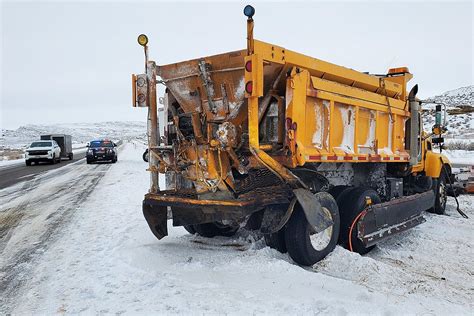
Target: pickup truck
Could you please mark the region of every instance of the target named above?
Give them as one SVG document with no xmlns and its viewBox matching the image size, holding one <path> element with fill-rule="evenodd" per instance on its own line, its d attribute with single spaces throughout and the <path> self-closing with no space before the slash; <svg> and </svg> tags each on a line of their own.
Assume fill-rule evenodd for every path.
<svg viewBox="0 0 474 316">
<path fill-rule="evenodd" d="M 35 141 L 26 149 L 25 156 L 25 162 L 28 167 L 33 163 L 45 162 L 49 162 L 53 164 L 61 162 L 61 149 L 57 142 L 53 140 L 43 140 L 39 141 Z"/>
</svg>

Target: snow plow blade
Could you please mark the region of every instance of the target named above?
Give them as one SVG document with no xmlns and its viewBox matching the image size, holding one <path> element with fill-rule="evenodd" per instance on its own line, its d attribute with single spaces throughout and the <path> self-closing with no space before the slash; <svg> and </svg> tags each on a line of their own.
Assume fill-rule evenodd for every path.
<svg viewBox="0 0 474 316">
<path fill-rule="evenodd" d="M 364 244 L 367 248 L 390 236 L 406 230 L 425 222 L 421 212 L 429 209 L 434 206 L 434 192 L 430 190 L 426 192 L 409 196 L 399 198 L 383 203 L 374 205 L 370 207 L 365 215 L 363 215 L 357 225 L 358 229 L 358 237 Z"/>
<path fill-rule="evenodd" d="M 145 200 L 143 202 L 143 213 L 146 220 L 152 232 L 159 240 L 163 238 L 168 235 L 167 226 L 167 216 L 168 218 L 167 210 L 167 206 L 159 205 L 155 205 L 149 201 Z"/>
</svg>

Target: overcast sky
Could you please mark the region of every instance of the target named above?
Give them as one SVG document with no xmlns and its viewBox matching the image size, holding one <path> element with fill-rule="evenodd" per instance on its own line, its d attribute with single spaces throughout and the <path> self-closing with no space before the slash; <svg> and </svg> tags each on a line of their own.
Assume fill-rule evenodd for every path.
<svg viewBox="0 0 474 316">
<path fill-rule="evenodd" d="M 143 51 L 136 41 L 137 34 L 145 33 L 149 36 L 150 56 L 160 65 L 232 50 L 245 48 L 246 20 L 242 13 L 243 3 L 189 2 L 176 3 L 131 1 L 127 2 L 45 2 L 39 1 L 23 2 L 3 1 L 1 7 L 2 44 L 1 49 L 1 127 L 12 129 L 24 124 L 42 124 L 60 122 L 92 122 L 116 120 L 145 120 L 146 110 L 131 108 L 131 74 L 143 72 Z M 457 2 L 335 2 L 267 2 L 251 1 L 255 8 L 255 37 L 308 55 L 362 71 L 385 73 L 389 67 L 407 66 L 415 76 L 411 83 L 420 84 L 420 96 L 426 97 L 459 87 L 473 84 L 473 1 Z"/>
</svg>

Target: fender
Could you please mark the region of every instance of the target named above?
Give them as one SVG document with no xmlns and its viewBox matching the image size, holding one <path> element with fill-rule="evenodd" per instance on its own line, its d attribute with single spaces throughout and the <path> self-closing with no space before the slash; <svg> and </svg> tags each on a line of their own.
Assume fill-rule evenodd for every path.
<svg viewBox="0 0 474 316">
<path fill-rule="evenodd" d="M 285 209 L 278 205 L 267 207 L 263 216 L 260 231 L 265 234 L 275 233 L 282 229 L 291 217 L 297 203 L 300 205 L 308 222 L 317 233 L 321 232 L 334 224 L 333 219 L 324 212 L 318 200 L 311 191 L 300 188 L 292 191 L 295 195 L 287 209 Z"/>
<path fill-rule="evenodd" d="M 445 164 L 449 166 L 450 171 L 452 167 L 450 162 L 448 158 L 444 155 L 439 153 L 435 153 L 431 151 L 427 151 L 425 158 L 425 172 L 426 176 L 429 176 L 433 178 L 439 178 L 443 168 L 443 164 Z"/>
<path fill-rule="evenodd" d="M 318 200 L 315 196 L 311 191 L 304 189 L 300 188 L 298 189 L 294 189 L 293 192 L 295 195 L 298 202 L 301 206 L 305 214 L 308 223 L 312 226 L 316 233 L 319 233 L 323 231 L 334 224 L 332 218 L 326 214 L 323 210 L 321 205 Z"/>
</svg>

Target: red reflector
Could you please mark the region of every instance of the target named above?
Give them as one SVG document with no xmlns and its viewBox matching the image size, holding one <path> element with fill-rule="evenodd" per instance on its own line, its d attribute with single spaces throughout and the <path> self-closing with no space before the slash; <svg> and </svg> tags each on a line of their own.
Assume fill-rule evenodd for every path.
<svg viewBox="0 0 474 316">
<path fill-rule="evenodd" d="M 250 81 L 246 83 L 245 89 L 248 94 L 251 94 L 253 90 L 253 85 L 252 81 Z"/>
<path fill-rule="evenodd" d="M 247 61 L 245 65 L 245 68 L 247 72 L 251 72 L 252 70 L 252 61 Z"/>
</svg>

